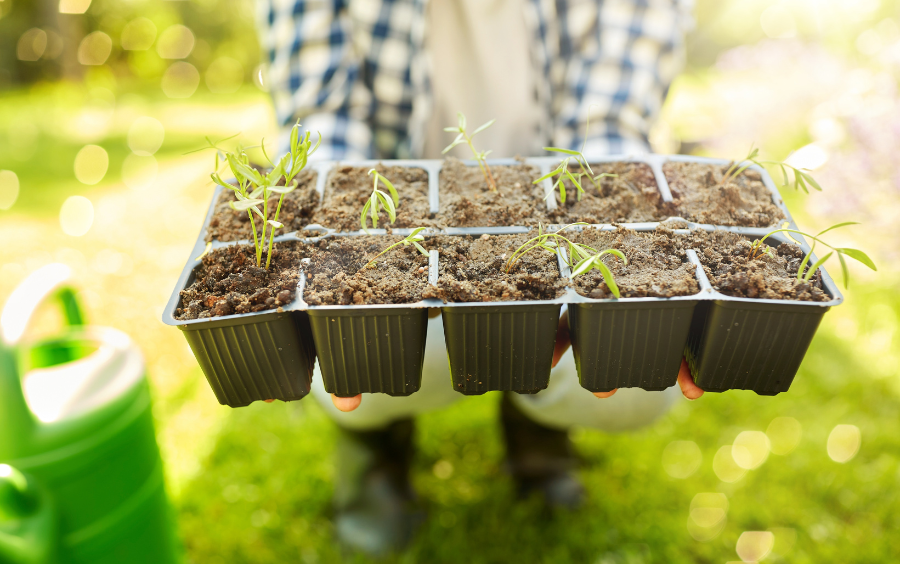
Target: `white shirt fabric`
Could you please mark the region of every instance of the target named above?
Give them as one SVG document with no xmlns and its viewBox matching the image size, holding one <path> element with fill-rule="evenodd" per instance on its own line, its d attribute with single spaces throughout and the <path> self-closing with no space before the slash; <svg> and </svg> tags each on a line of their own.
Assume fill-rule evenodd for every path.
<svg viewBox="0 0 900 564">
<path fill-rule="evenodd" d="M 536 89 L 536 73 L 530 55 L 529 34 L 525 19 L 525 0 L 430 0 L 426 8 L 425 49 L 431 72 L 432 110 L 425 129 L 424 158 L 440 158 L 442 150 L 455 138 L 455 134 L 443 131 L 444 127 L 457 125 L 457 112 L 465 114 L 469 133 L 494 118 L 497 122 L 473 138 L 477 150 L 491 149 L 492 157 L 533 156 L 543 153 L 538 130 L 544 108 L 538 103 Z M 468 146 L 460 145 L 447 154 L 464 159 L 474 158 Z"/>
</svg>

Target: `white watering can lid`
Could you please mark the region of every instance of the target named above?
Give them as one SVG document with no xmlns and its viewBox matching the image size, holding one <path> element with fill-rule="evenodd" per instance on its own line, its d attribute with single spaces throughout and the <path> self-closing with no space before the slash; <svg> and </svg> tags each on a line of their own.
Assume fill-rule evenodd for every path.
<svg viewBox="0 0 900 564">
<path fill-rule="evenodd" d="M 40 421 L 48 423 L 74 418 L 102 407 L 127 392 L 142 379 L 144 372 L 144 357 L 127 334 L 112 328 L 83 326 L 70 329 L 66 338 L 81 341 L 97 348 L 81 359 L 50 367 L 33 369 L 22 377 L 24 395 L 29 408 Z M 0 332 L 6 344 L 15 346 L 21 338 L 35 309 L 69 278 L 71 272 L 67 266 L 60 264 L 50 264 L 32 273 L 14 290 L 0 315 Z"/>
</svg>

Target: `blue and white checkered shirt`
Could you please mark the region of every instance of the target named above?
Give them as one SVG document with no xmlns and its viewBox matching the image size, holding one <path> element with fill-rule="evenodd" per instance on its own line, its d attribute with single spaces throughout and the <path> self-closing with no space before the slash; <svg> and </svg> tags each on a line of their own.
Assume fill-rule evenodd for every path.
<svg viewBox="0 0 900 564">
<path fill-rule="evenodd" d="M 424 130 L 430 106 L 430 81 L 424 49 L 425 0 L 260 0 L 261 42 L 269 58 L 268 81 L 280 125 L 290 126 L 299 119 L 305 128 L 322 133 L 323 144 L 316 156 L 320 159 L 405 158 L 421 156 Z M 582 127 L 590 111 L 592 129 L 585 155 L 646 152 L 650 127 L 658 114 L 668 88 L 683 62 L 683 36 L 689 26 L 692 0 L 526 0 L 525 16 L 533 46 L 530 56 L 539 80 L 537 98 L 546 115 L 540 116 L 543 144 L 578 149 L 581 144 Z"/>
</svg>

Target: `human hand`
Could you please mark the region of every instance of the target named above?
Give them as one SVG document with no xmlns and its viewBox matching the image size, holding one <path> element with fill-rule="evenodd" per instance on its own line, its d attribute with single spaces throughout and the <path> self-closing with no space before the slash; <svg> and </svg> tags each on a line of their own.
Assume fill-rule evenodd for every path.
<svg viewBox="0 0 900 564">
<path fill-rule="evenodd" d="M 563 355 L 569 348 L 571 344 L 568 325 L 568 310 L 560 318 L 557 332 L 557 336 L 553 356 L 552 367 L 556 366 Z M 694 400 L 702 396 L 704 392 L 700 387 L 695 384 L 691 376 L 689 368 L 686 361 L 682 359 L 677 381 L 684 397 L 690 400 Z M 606 392 L 595 392 L 594 395 L 599 398 L 606 398 L 610 397 L 616 393 L 617 389 Z"/>
</svg>

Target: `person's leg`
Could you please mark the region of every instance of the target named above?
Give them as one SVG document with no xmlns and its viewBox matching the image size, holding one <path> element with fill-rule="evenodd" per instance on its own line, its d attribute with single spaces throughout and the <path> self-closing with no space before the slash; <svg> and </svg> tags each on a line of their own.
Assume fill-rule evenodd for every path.
<svg viewBox="0 0 900 564">
<path fill-rule="evenodd" d="M 325 391 L 318 365 L 315 370 L 312 393 L 324 410 L 338 425 L 340 432 L 336 447 L 335 494 L 335 528 L 342 545 L 374 555 L 381 555 L 401 547 L 409 541 L 423 514 L 415 508 L 415 495 L 408 479 L 413 452 L 414 424 L 413 417 L 417 414 L 448 405 L 461 397 L 452 388 L 446 354 L 442 322 L 439 316 L 429 320 L 421 389 L 412 396 L 394 397 L 383 394 L 366 394 L 358 408 L 351 412 L 341 412 L 333 406 L 330 394 Z"/>
</svg>

